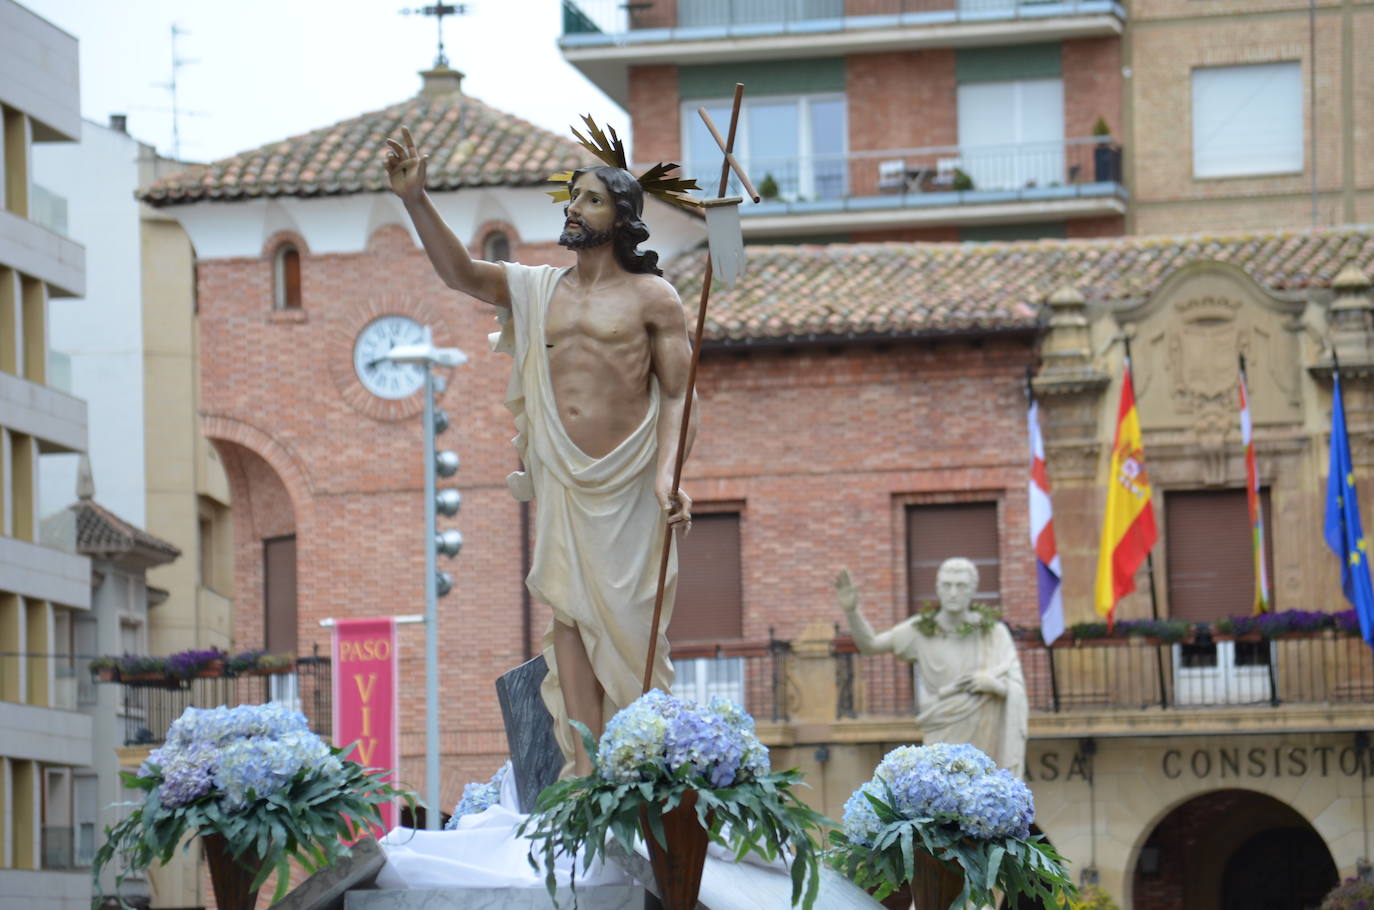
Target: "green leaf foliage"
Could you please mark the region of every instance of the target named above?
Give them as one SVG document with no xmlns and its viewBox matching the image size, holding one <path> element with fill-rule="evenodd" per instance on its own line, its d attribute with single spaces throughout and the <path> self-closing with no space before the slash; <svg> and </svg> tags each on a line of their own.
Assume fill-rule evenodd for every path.
<svg viewBox="0 0 1374 910">
<path fill-rule="evenodd" d="M 1061 905 L 1078 894 L 1061 856 L 1040 834 L 1023 840 L 1015 838 L 979 840 L 962 835 L 957 825 L 936 822 L 933 818 L 902 819 L 886 801 L 865 793 L 883 825 L 872 846 L 853 843 L 841 830 L 830 830 L 826 862 L 881 901 L 916 876 L 915 852 L 921 850 L 963 877 L 964 886 L 953 906 L 997 906 L 995 891 L 1004 892 L 1011 907 L 1020 895 L 1038 899 L 1049 905 Z"/>
<path fill-rule="evenodd" d="M 124 786 L 146 792 L 143 800 L 119 804 L 134 810 L 118 824 L 105 827 L 104 838 L 92 861 L 92 874 L 97 897 L 103 896 L 101 872 L 117 861 L 116 895 L 131 872 L 169 861 L 183 838 L 218 833 L 224 837 L 229 853 L 247 869 L 258 869 L 251 887 L 259 888 L 275 870 L 277 877 L 273 902 L 281 899 L 289 886 L 289 862 L 294 859 L 309 874 L 352 852 L 342 839 L 354 840 L 357 831 L 382 824 L 378 806 L 399 798 L 413 810 L 417 804 L 414 794 L 382 781 L 391 771 L 368 768 L 343 758 L 352 747 L 330 750 L 343 764 L 339 774 L 326 775 L 310 765 L 302 768 L 284 789 L 252 800 L 244 810 L 228 813 L 219 804 L 219 794 L 212 790 L 193 802 L 172 809 L 161 805 L 160 769 L 148 765 L 149 776 L 121 771 Z M 120 897 L 120 907 L 131 907 Z"/>
<path fill-rule="evenodd" d="M 732 851 L 739 860 L 753 851 L 770 862 L 780 857 L 790 866 L 792 905 L 812 910 L 819 888 L 819 852 L 813 836 L 833 823 L 797 799 L 792 789 L 801 785 L 802 773 L 794 768 L 716 790 L 687 764 L 672 774 L 659 760 L 641 766 L 641 781 L 617 784 L 603 779 L 594 765 L 591 775 L 553 783 L 539 795 L 533 812 L 516 833 L 534 841 L 528 858 L 532 868 L 546 870 L 545 883 L 556 905 L 555 861 L 562 856 L 572 857 L 575 873 L 579 857 L 583 875 L 599 860 L 605 862 L 608 836 L 629 853 L 641 831 L 641 811 L 648 817 L 649 835 L 664 845 L 663 814 L 677 807 L 689 791 L 697 792 L 696 812 L 711 841 Z M 589 755 L 596 756 L 596 746 L 586 727 L 572 720 L 582 734 Z M 575 874 L 572 894 L 576 905 Z"/>
</svg>

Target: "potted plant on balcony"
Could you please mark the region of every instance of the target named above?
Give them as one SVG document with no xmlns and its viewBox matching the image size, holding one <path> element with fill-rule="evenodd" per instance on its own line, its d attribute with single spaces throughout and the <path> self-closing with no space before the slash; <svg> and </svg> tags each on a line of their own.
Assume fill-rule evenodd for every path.
<svg viewBox="0 0 1374 910">
<path fill-rule="evenodd" d="M 792 791 L 802 776 L 797 770 L 770 773 L 768 751 L 755 737 L 753 719 L 731 701 L 716 696 L 705 707 L 654 689 L 612 717 L 598 745 L 585 726 L 573 721 L 593 762 L 592 774 L 555 783 L 540 793 L 534 811 L 516 832 L 531 839 L 530 858 L 541 855 L 550 896 L 556 895 L 555 861 L 558 856 L 580 857 L 585 873 L 596 859 L 604 859 L 609 835 L 627 852 L 634 850 L 636 837 L 643 832 L 665 910 L 694 909 L 708 840 L 724 846 L 740 858 L 752 851 L 769 860 L 791 858 L 792 903 L 811 909 L 819 889 L 818 856 L 811 834 L 825 819 L 798 800 Z"/>
<path fill-rule="evenodd" d="M 89 669 L 100 682 L 114 682 L 119 681 L 118 658 L 111 656 L 102 656 L 90 660 Z"/>
<path fill-rule="evenodd" d="M 290 672 L 294 667 L 296 658 L 288 654 L 273 654 L 261 649 L 250 649 L 236 654 L 227 660 L 227 668 L 230 673 L 237 676 L 278 674 Z"/>
<path fill-rule="evenodd" d="M 1121 152 L 1119 147 L 1110 142 L 1111 131 L 1104 117 L 1100 116 L 1096 119 L 1091 133 L 1096 139 L 1093 152 L 1095 182 L 1121 182 Z"/>
<path fill-rule="evenodd" d="M 170 674 L 166 658 L 147 655 L 134 655 L 126 654 L 117 659 L 116 665 L 120 682 L 127 685 L 147 687 L 178 688 L 181 681 Z"/>
<path fill-rule="evenodd" d="M 211 678 L 225 675 L 227 654 L 217 647 L 209 649 L 190 649 L 170 655 L 166 661 L 169 674 L 180 679 Z"/>
<path fill-rule="evenodd" d="M 856 790 L 846 802 L 842 829 L 831 831 L 827 861 L 881 901 L 895 898 L 889 906 L 928 908 L 997 905 L 996 888 L 1014 902 L 1019 895 L 1031 896 L 1052 907 L 1077 894 L 1060 855 L 1042 836 L 1029 834 L 1035 808 L 1030 788 L 973 746 L 939 743 L 925 746 L 903 746 L 889 752 L 876 768 L 873 778 Z"/>
<path fill-rule="evenodd" d="M 276 703 L 206 709 L 188 708 L 169 728 L 165 746 L 153 751 L 136 773 L 122 772 L 125 785 L 146 794 L 125 819 L 105 830 L 105 837 L 91 864 L 98 897 L 102 870 L 118 858 L 117 892 L 130 872 L 168 861 L 187 834 L 202 837 L 217 904 L 221 910 L 252 910 L 262 884 L 273 870 L 277 871 L 276 901 L 288 889 L 292 859 L 311 873 L 350 852 L 345 842 L 360 827 L 380 824 L 379 805 L 400 797 L 414 808 L 414 796 L 380 780 L 390 771 L 365 768 L 343 757 L 348 750 L 333 749 L 308 728 L 305 717 Z"/>
</svg>

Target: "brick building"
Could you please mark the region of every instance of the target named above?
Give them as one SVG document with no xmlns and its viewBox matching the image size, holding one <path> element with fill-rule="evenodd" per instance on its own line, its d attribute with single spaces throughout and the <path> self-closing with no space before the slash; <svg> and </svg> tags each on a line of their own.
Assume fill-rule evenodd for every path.
<svg viewBox="0 0 1374 910">
<path fill-rule="evenodd" d="M 627 5 L 608 0 L 568 0 L 564 5 L 563 56 L 631 113 L 636 160 L 684 160 L 693 172 L 710 173 L 717 152 L 695 111 L 703 105 L 722 124 L 735 81 L 747 85 L 738 151 L 757 182 L 768 182 L 768 202 L 746 208 L 745 233 L 755 239 L 979 241 L 1328 226 L 1368 222 L 1374 212 L 1374 174 L 1368 125 L 1374 118 L 1370 56 L 1359 51 L 1374 33 L 1374 8 L 1363 2 L 1319 4 L 1241 0 L 1199 8 L 1187 2 L 1118 3 L 1113 0 L 831 0 L 730 3 L 719 0 L 665 0 Z"/>
<path fill-rule="evenodd" d="M 735 695 L 753 712 L 778 764 L 806 769 L 819 807 L 832 815 L 890 746 L 919 740 L 909 668 L 889 658 L 857 657 L 837 630 L 831 585 L 840 566 L 852 569 L 874 625 L 896 624 L 933 595 L 933 567 L 947 555 L 972 555 L 982 569 L 979 597 L 1000 603 L 1010 624 L 1035 631 L 1035 599 L 1026 514 L 1025 385 L 1029 370 L 1041 395 L 1071 623 L 1086 619 L 1124 334 L 1134 335 L 1141 412 L 1165 533 L 1156 566 L 1163 613 L 1209 623 L 1237 607 L 1233 573 L 1246 554 L 1216 545 L 1227 534 L 1195 517 L 1233 514 L 1242 480 L 1232 393 L 1238 352 L 1250 360 L 1261 468 L 1271 505 L 1276 606 L 1340 610 L 1333 559 L 1320 548 L 1320 510 L 1333 348 L 1346 366 L 1361 483 L 1370 467 L 1370 289 L 1374 236 L 1351 231 L 945 245 L 913 242 L 755 245 L 742 283 L 714 297 L 700 376 L 702 429 L 683 484 L 697 502 L 696 530 L 683 544 L 679 611 L 670 630 L 682 691 Z M 511 420 L 501 404 L 510 362 L 488 351 L 491 310 L 440 285 L 386 187 L 377 146 L 407 122 L 431 157 L 430 192 L 458 235 L 489 258 L 568 262 L 552 242 L 560 220 L 535 183 L 579 157 L 577 148 L 461 94 L 455 73 L 433 71 L 415 100 L 153 183 L 143 197 L 183 224 L 198 253 L 203 429 L 223 457 L 235 507 L 235 644 L 311 652 L 324 617 L 417 613 L 422 601 L 421 454 L 417 396 L 385 400 L 362 387 L 352 360 L 359 333 L 383 315 L 433 326 L 436 343 L 463 348 L 473 360 L 445 374 L 450 445 L 462 454 L 464 553 L 450 565 L 456 590 L 439 604 L 444 802 L 505 757 L 492 679 L 532 653 L 548 612 L 523 596 L 523 509 L 508 496 Z M 1361 821 L 1368 750 L 1353 734 L 1374 725 L 1374 671 L 1366 645 L 1331 633 L 1251 648 L 1205 638 L 1186 644 L 1115 643 L 1059 649 L 1022 645 L 1033 708 L 1028 763 L 1044 831 L 1081 871 L 1132 908 L 1215 907 L 1281 886 L 1305 899 L 1370 856 Z M 647 216 L 668 275 L 687 301 L 700 289 L 700 224 L 657 205 Z M 421 639 L 402 628 L 404 780 L 419 782 L 422 750 Z M 1221 567 L 1189 593 L 1184 557 L 1197 550 Z M 1136 594 L 1121 605 L 1123 619 L 1148 616 L 1148 601 Z M 1242 873 L 1273 868 L 1271 882 Z"/>
</svg>

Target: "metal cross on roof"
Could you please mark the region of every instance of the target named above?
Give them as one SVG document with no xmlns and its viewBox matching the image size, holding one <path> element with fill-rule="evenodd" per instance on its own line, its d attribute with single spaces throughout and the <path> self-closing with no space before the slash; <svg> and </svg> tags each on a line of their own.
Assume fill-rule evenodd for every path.
<svg viewBox="0 0 1374 910">
<path fill-rule="evenodd" d="M 467 12 L 467 5 L 462 3 L 437 3 L 418 8 L 408 8 L 400 10 L 401 15 L 418 15 L 435 17 L 437 26 L 437 52 L 434 64 L 434 68 L 446 67 L 449 62 L 444 50 L 443 31 L 443 20 L 445 16 L 454 15 L 461 15 Z"/>
</svg>

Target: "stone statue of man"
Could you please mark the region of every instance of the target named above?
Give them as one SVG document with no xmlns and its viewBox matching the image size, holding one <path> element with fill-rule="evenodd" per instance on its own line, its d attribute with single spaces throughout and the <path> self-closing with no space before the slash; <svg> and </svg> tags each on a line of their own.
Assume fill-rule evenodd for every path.
<svg viewBox="0 0 1374 910">
<path fill-rule="evenodd" d="M 580 720 L 598 737 L 610 716 L 640 696 L 663 540 L 673 525 L 690 525 L 690 498 L 672 485 L 691 357 L 685 316 L 678 294 L 656 266 L 657 254 L 636 249 L 649 235 L 641 219 L 644 194 L 636 177 L 619 167 L 587 167 L 573 174 L 560 244 L 576 252 L 576 265 L 563 268 L 477 261 L 442 220 L 425 190 L 426 163 L 407 128 L 400 142 L 389 139 L 385 163 L 392 189 L 403 202 L 437 274 L 449 287 L 496 306 L 503 328 L 494 345 L 516 359 L 504 403 L 516 415 L 516 446 L 526 470 L 507 480 L 518 500 L 536 499 L 536 541 L 527 586 L 533 595 L 553 607 L 553 620 L 543 639 L 548 671 L 542 690 L 565 761 L 562 776 L 589 774 L 592 764 L 568 719 Z M 667 580 L 651 684 L 667 691 L 673 682 L 666 636 L 675 591 L 676 563 L 672 561 Z"/>
<path fill-rule="evenodd" d="M 936 584 L 940 606 L 932 624 L 915 616 L 877 635 L 859 610 L 858 592 L 846 569 L 840 572 L 835 584 L 838 605 L 843 609 L 857 647 L 863 653 L 890 653 L 916 664 L 924 695 L 917 717 L 925 742 L 970 743 L 1019 777 L 1023 776 L 1028 718 L 1028 701 L 1017 651 L 1006 624 L 986 621 L 970 607 L 978 582 L 978 571 L 970 560 L 957 556 L 941 563 Z"/>
</svg>

